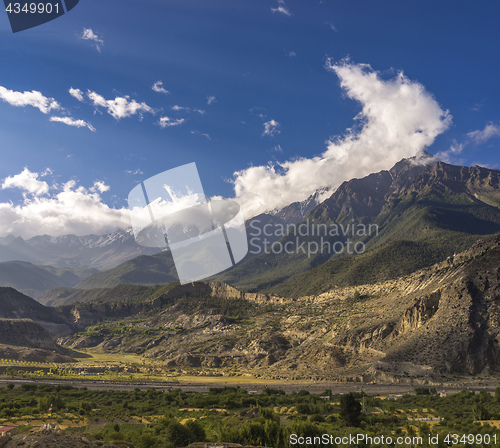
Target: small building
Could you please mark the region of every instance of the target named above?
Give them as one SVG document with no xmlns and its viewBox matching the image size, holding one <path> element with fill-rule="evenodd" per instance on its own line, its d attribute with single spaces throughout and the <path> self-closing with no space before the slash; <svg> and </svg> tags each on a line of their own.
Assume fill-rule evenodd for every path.
<svg viewBox="0 0 500 448">
<path fill-rule="evenodd" d="M 0 426 L 0 435 L 2 436 L 9 435 L 11 436 L 16 434 L 17 432 L 18 427 L 16 426 Z"/>
</svg>

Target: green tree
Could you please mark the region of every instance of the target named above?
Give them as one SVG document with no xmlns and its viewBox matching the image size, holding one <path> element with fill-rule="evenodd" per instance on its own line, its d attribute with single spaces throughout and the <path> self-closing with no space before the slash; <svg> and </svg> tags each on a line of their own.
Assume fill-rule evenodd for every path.
<svg viewBox="0 0 500 448">
<path fill-rule="evenodd" d="M 194 420 L 188 420 L 185 425 L 189 432 L 189 435 L 190 443 L 197 442 L 201 442 L 205 441 L 206 435 L 204 428 L 202 427 L 198 421 Z"/>
<path fill-rule="evenodd" d="M 478 401 L 474 403 L 473 410 L 473 416 L 474 420 L 488 420 L 490 417 L 489 413 L 485 408 L 482 403 Z"/>
<path fill-rule="evenodd" d="M 167 439 L 172 443 L 174 447 L 181 447 L 186 446 L 190 443 L 189 438 L 189 430 L 183 425 L 176 421 L 172 421 L 167 425 L 166 431 Z"/>
<path fill-rule="evenodd" d="M 347 393 L 349 394 L 342 395 L 340 399 L 340 410 L 339 414 L 340 416 L 348 426 L 358 426 L 359 422 L 359 418 L 361 413 L 361 405 L 356 399 L 353 393 Z"/>
</svg>

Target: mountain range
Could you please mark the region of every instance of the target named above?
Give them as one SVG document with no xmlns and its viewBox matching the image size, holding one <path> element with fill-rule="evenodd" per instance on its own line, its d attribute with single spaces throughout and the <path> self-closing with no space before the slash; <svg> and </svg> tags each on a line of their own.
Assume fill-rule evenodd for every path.
<svg viewBox="0 0 500 448">
<path fill-rule="evenodd" d="M 37 265 L 49 265 L 56 268 L 77 269 L 89 269 L 100 270 L 112 268 L 129 259 L 140 255 L 157 253 L 158 249 L 139 246 L 135 241 L 132 230 L 129 228 L 104 235 L 89 235 L 85 236 L 65 235 L 55 237 L 46 235 L 36 236 L 26 240 L 10 235 L 0 238 L 0 262 L 13 261 L 25 261 Z"/>
<path fill-rule="evenodd" d="M 278 248 L 293 247 L 293 251 L 273 250 L 255 256 L 220 275 L 216 279 L 250 291 L 265 291 L 287 296 L 321 293 L 334 285 L 360 284 L 396 278 L 444 259 L 467 248 L 477 239 L 500 232 L 500 171 L 479 167 L 459 167 L 436 161 L 430 157 L 418 160 L 402 160 L 390 170 L 372 174 L 364 178 L 344 182 L 332 195 L 309 212 L 304 220 L 281 239 Z M 364 249 L 360 254 L 348 254 L 345 249 L 336 253 L 327 249 L 331 247 L 345 247 L 349 238 L 353 247 L 358 241 Z M 323 229 L 346 229 L 349 225 L 356 229 L 373 226 L 371 231 L 333 235 Z M 327 250 L 310 254 L 299 251 L 300 245 L 320 245 L 323 241 Z M 317 230 L 324 230 L 319 238 Z"/>
<path fill-rule="evenodd" d="M 461 167 L 439 162 L 429 156 L 424 158 L 402 160 L 390 170 L 372 174 L 366 177 L 345 182 L 322 203 L 316 199 L 325 194 L 321 191 L 303 203 L 295 203 L 282 210 L 257 216 L 246 222 L 250 251 L 246 258 L 233 268 L 216 276 L 212 280 L 225 282 L 246 291 L 271 293 L 287 297 L 299 297 L 303 295 L 319 294 L 333 287 L 370 283 L 396 278 L 433 264 L 464 250 L 478 239 L 500 232 L 500 171 L 479 167 Z M 137 284 L 150 285 L 175 281 L 176 271 L 169 251 L 149 256 L 145 255 L 127 261 L 109 270 L 93 274 L 73 285 L 61 285 L 78 289 L 107 288 L 122 284 Z M 352 248 L 358 243 L 363 250 L 358 254 L 349 254 L 346 248 L 349 240 Z M 324 245 L 328 250 L 308 253 L 304 250 L 310 243 L 313 250 Z M 361 227 L 372 231 L 357 232 Z M 340 246 L 342 251 L 329 250 Z M 285 252 L 284 247 L 293 249 Z"/>
<path fill-rule="evenodd" d="M 330 378 L 347 377 L 368 380 L 391 379 L 403 377 L 428 378 L 499 371 L 500 308 L 500 171 L 479 167 L 459 167 L 425 158 L 403 160 L 389 170 L 345 182 L 322 203 L 323 191 L 303 202 L 256 217 L 246 223 L 250 241 L 259 232 L 257 246 L 269 253 L 249 254 L 243 262 L 207 282 L 178 285 L 175 266 L 169 251 L 135 257 L 102 272 L 78 271 L 11 261 L 0 263 L 0 282 L 12 278 L 28 287 L 49 288 L 37 296 L 39 303 L 11 288 L 0 288 L 0 349 L 11 356 L 21 349 L 21 356 L 59 356 L 81 349 L 138 354 L 159 359 L 169 367 L 197 371 L 218 369 L 277 378 Z M 321 252 L 305 254 L 298 251 L 279 251 L 275 248 L 318 242 L 318 237 L 330 245 L 361 245 L 365 249 L 358 254 Z M 374 228 L 373 232 L 343 232 L 347 228 Z M 19 333 L 19 346 L 6 329 Z"/>
</svg>

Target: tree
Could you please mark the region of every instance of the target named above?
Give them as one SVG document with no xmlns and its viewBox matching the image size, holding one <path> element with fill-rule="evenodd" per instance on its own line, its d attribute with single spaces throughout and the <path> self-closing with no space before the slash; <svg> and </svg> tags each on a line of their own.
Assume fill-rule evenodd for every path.
<svg viewBox="0 0 500 448">
<path fill-rule="evenodd" d="M 174 447 L 179 447 L 186 446 L 190 443 L 189 436 L 190 436 L 189 431 L 185 426 L 175 421 L 171 421 L 168 425 L 166 429 L 167 440 L 168 440 L 172 443 Z"/>
<path fill-rule="evenodd" d="M 474 403 L 473 410 L 473 416 L 474 420 L 487 420 L 490 418 L 489 413 L 485 408 L 481 402 L 477 401 Z"/>
<path fill-rule="evenodd" d="M 188 420 L 185 425 L 189 432 L 189 438 L 191 443 L 196 442 L 200 442 L 205 441 L 206 435 L 204 428 L 202 427 L 198 421 L 194 420 Z"/>
<path fill-rule="evenodd" d="M 361 405 L 356 399 L 353 393 L 347 393 L 349 394 L 342 395 L 340 399 L 340 416 L 348 426 L 358 426 L 359 422 L 359 418 L 361 413 Z"/>
</svg>

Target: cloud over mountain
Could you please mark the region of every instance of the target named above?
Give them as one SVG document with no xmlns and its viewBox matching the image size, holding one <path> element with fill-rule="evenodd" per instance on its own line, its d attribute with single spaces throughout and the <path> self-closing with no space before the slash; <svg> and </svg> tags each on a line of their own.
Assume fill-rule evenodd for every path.
<svg viewBox="0 0 500 448">
<path fill-rule="evenodd" d="M 442 109 L 434 97 L 419 82 L 409 80 L 401 71 L 389 80 L 366 64 L 356 64 L 348 60 L 337 62 L 328 59 L 326 68 L 337 76 L 345 95 L 361 105 L 361 110 L 355 118 L 354 125 L 341 135 L 328 139 L 326 150 L 319 156 L 248 168 L 234 173 L 233 183 L 236 198 L 241 205 L 247 218 L 268 210 L 284 206 L 292 202 L 303 200 L 320 188 L 326 187 L 337 188 L 343 181 L 392 167 L 395 163 L 403 158 L 414 156 L 433 143 L 436 137 L 445 131 L 451 124 L 452 118 L 448 111 Z"/>
</svg>

